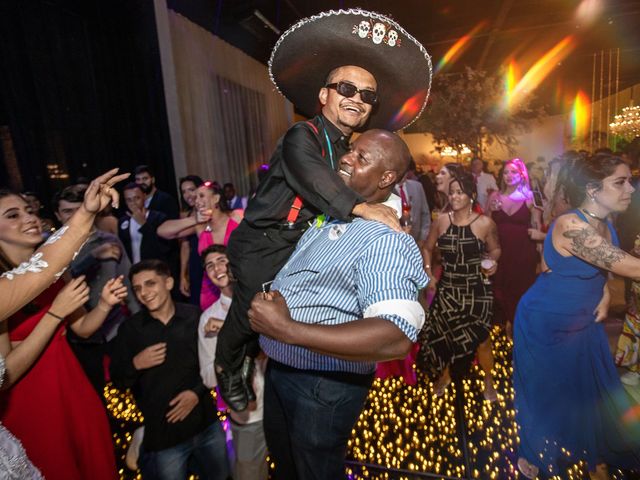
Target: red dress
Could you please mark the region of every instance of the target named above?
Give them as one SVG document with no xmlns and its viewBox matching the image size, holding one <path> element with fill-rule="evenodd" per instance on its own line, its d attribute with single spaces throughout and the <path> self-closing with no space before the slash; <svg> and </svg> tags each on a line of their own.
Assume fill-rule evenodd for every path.
<svg viewBox="0 0 640 480">
<path fill-rule="evenodd" d="M 521 207 L 510 216 L 501 209 L 491 212 L 491 217 L 497 225 L 501 253 L 496 274 L 490 278 L 494 291 L 494 321 L 499 324 L 512 323 L 514 319 L 516 308 L 520 299 L 533 284 L 536 278 L 536 271 L 539 258 L 535 242 L 529 237 L 528 230 L 530 226 L 530 210 L 523 201 Z"/>
<path fill-rule="evenodd" d="M 110 429 L 103 404 L 88 380 L 67 341 L 65 334 L 65 324 L 61 323 L 41 355 L 27 373 L 14 385 L 0 396 L 0 418 L 3 424 L 20 440 L 33 464 L 38 467 L 47 480 L 112 480 L 117 478 L 115 459 Z M 22 341 L 29 335 L 50 307 L 57 294 L 65 284 L 60 279 L 33 301 L 39 311 L 29 316 L 20 311 L 9 318 L 9 336 L 12 341 Z"/>
</svg>

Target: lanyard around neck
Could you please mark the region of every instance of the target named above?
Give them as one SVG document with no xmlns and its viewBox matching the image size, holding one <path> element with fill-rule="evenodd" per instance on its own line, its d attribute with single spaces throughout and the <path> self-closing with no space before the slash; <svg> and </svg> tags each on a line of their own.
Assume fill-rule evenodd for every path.
<svg viewBox="0 0 640 480">
<path fill-rule="evenodd" d="M 330 141 L 324 121 L 322 117 L 320 117 L 320 119 L 322 126 L 324 135 L 326 140 L 329 157 L 332 169 L 335 170 L 334 154 L 331 141 Z"/>
</svg>

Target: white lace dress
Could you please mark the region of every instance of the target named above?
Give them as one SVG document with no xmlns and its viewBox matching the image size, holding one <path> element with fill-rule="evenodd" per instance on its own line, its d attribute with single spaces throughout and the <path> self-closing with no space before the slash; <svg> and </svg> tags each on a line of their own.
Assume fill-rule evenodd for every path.
<svg viewBox="0 0 640 480">
<path fill-rule="evenodd" d="M 43 476 L 28 458 L 21 444 L 5 427 L 0 424 L 0 479 L 5 480 L 42 480 Z M 0 386 L 2 385 L 5 375 L 5 359 L 0 355 Z"/>
</svg>

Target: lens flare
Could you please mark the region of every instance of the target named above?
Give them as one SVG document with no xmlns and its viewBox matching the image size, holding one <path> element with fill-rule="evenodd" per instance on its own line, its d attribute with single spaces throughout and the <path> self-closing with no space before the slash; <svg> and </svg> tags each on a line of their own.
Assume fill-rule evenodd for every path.
<svg viewBox="0 0 640 480">
<path fill-rule="evenodd" d="M 589 131 L 589 127 L 591 116 L 591 103 L 589 97 L 581 90 L 579 90 L 573 102 L 571 117 L 572 137 L 575 139 L 584 139 L 587 135 Z"/>
<path fill-rule="evenodd" d="M 517 104 L 528 94 L 537 88 L 561 61 L 565 59 L 576 47 L 576 38 L 572 35 L 568 35 L 559 42 L 542 56 L 527 72 L 517 84 L 509 96 L 508 101 L 508 106 L 512 107 Z"/>
<path fill-rule="evenodd" d="M 415 117 L 419 112 L 422 106 L 426 93 L 425 89 L 420 91 L 405 101 L 401 108 L 387 125 L 388 129 L 393 131 L 395 130 L 394 126 L 404 122 L 404 119 Z"/>
<path fill-rule="evenodd" d="M 520 73 L 519 68 L 515 60 L 511 60 L 508 65 L 506 69 L 504 83 L 505 97 L 507 104 L 509 103 L 514 91 L 517 84 L 520 78 Z"/>
<path fill-rule="evenodd" d="M 470 31 L 455 42 L 449 49 L 437 64 L 434 73 L 438 73 L 444 68 L 454 63 L 468 47 L 472 39 L 484 26 L 487 22 L 483 20 L 479 23 Z"/>
<path fill-rule="evenodd" d="M 582 0 L 576 10 L 575 15 L 576 20 L 585 26 L 588 26 L 594 23 L 600 17 L 602 12 L 604 9 L 604 2 L 601 0 Z"/>
</svg>

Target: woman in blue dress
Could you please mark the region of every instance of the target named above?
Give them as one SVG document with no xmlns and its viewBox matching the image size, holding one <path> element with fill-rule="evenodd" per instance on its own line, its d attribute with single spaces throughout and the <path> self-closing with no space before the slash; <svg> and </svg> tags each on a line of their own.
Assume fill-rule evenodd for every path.
<svg viewBox="0 0 640 480">
<path fill-rule="evenodd" d="M 535 478 L 540 470 L 550 476 L 561 474 L 560 468 L 582 461 L 586 462 L 592 479 L 608 479 L 606 464 L 631 469 L 640 467 L 640 429 L 637 421 L 627 421 L 630 403 L 619 379 L 601 320 L 605 318 L 609 300 L 606 284 L 609 272 L 632 278 L 640 278 L 640 261 L 619 249 L 616 235 L 608 218 L 612 213 L 624 211 L 628 207 L 633 190 L 629 168 L 620 158 L 607 155 L 595 155 L 577 164 L 567 179 L 565 190 L 574 209 L 557 218 L 545 239 L 543 271 L 518 304 L 514 332 L 514 378 L 516 418 L 520 428 L 520 441 L 518 467 L 527 478 Z"/>
</svg>

